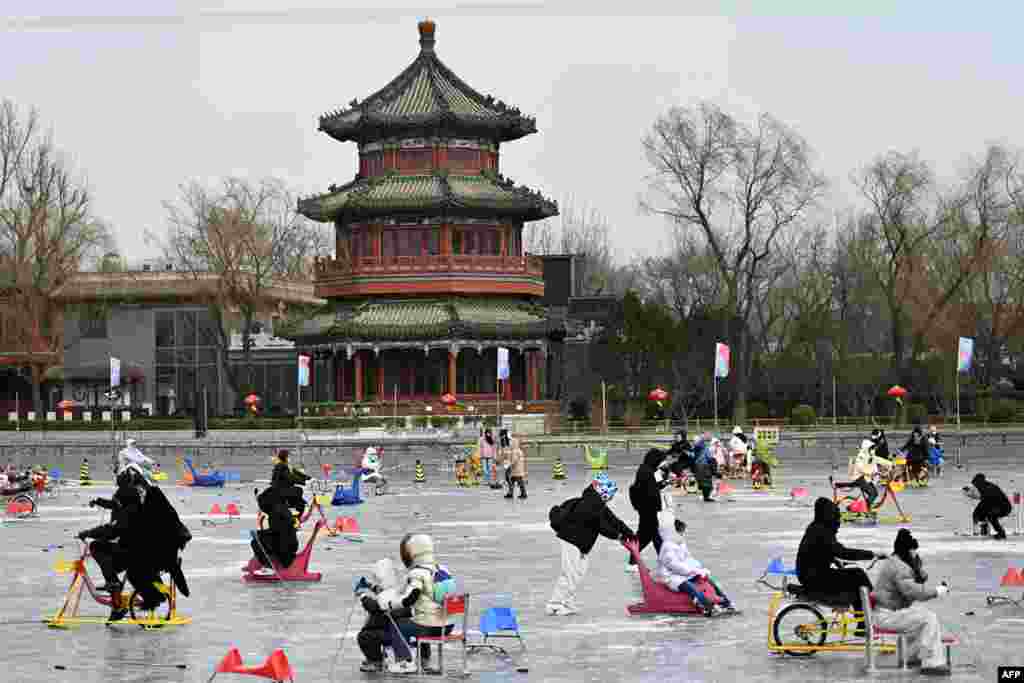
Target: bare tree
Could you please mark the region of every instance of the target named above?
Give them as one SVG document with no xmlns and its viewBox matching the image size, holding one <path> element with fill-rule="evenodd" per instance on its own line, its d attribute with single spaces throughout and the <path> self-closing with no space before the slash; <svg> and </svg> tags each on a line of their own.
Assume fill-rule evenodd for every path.
<svg viewBox="0 0 1024 683">
<path fill-rule="evenodd" d="M 24 353 L 32 370 L 33 404 L 37 412 L 43 412 L 40 388 L 46 369 L 60 360 L 63 342 L 62 309 L 51 297 L 88 261 L 113 243 L 109 231 L 93 214 L 91 194 L 84 179 L 78 176 L 56 148 L 51 137 L 42 133 L 37 113 L 31 110 L 24 118 L 11 100 L 0 103 L 0 279 L 0 285 L 15 305 L 9 308 L 15 319 L 9 339 Z"/>
<path fill-rule="evenodd" d="M 606 217 L 596 209 L 585 206 L 580 207 L 571 197 L 560 202 L 560 212 L 557 219 L 548 219 L 528 225 L 525 241 L 527 251 L 536 254 L 571 254 L 579 257 L 575 271 L 575 291 L 581 296 L 604 294 L 624 294 L 626 290 L 616 288 L 622 286 L 621 279 L 616 271 L 610 239 L 611 226 Z"/>
<path fill-rule="evenodd" d="M 297 212 L 293 195 L 279 180 L 269 179 L 255 183 L 237 178 L 226 178 L 215 191 L 194 181 L 182 185 L 178 201 L 165 203 L 169 218 L 168 231 L 164 239 L 150 235 L 179 270 L 188 273 L 206 287 L 211 316 L 217 327 L 222 367 L 231 386 L 238 396 L 252 384 L 251 340 L 258 315 L 270 312 L 276 301 L 269 294 L 274 281 L 281 279 L 308 281 L 312 280 L 313 258 L 327 253 L 328 245 L 324 232 Z M 246 376 L 244 381 L 229 360 L 232 332 L 240 331 Z"/>
<path fill-rule="evenodd" d="M 654 198 L 642 201 L 642 207 L 653 214 L 665 216 L 677 225 L 695 230 L 706 242 L 724 286 L 723 307 L 729 324 L 728 335 L 735 345 L 735 419 L 744 420 L 753 357 L 750 336 L 750 325 L 757 300 L 766 287 L 769 266 L 780 238 L 798 224 L 819 197 L 825 185 L 823 177 L 812 168 L 810 148 L 803 138 L 769 115 L 761 115 L 753 127 L 746 126 L 713 104 L 704 103 L 695 109 L 674 108 L 656 121 L 643 143 L 653 174 L 649 181 Z"/>
</svg>

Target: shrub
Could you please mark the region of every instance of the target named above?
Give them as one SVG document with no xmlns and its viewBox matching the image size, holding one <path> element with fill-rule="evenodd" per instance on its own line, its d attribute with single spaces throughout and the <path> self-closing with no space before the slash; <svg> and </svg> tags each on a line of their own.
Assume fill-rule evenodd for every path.
<svg viewBox="0 0 1024 683">
<path fill-rule="evenodd" d="M 926 406 L 920 403 L 913 403 L 908 406 L 907 413 L 907 418 L 911 424 L 923 424 L 927 423 L 928 413 Z"/>
<path fill-rule="evenodd" d="M 758 401 L 752 401 L 747 404 L 747 415 L 749 419 L 767 418 L 771 417 L 769 407 L 765 403 Z"/>
<path fill-rule="evenodd" d="M 790 421 L 795 425 L 813 425 L 816 420 L 816 413 L 811 405 L 801 404 L 794 407 L 791 412 Z"/>
<path fill-rule="evenodd" d="M 1015 401 L 1011 399 L 997 399 L 992 402 L 988 418 L 993 422 L 1010 422 L 1015 419 L 1017 411 L 1017 406 Z"/>
</svg>

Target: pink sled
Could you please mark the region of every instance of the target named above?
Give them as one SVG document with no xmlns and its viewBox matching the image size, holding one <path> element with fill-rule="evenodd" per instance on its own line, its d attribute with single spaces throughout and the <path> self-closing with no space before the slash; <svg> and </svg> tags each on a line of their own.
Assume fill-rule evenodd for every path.
<svg viewBox="0 0 1024 683">
<path fill-rule="evenodd" d="M 703 610 L 691 600 L 687 594 L 674 591 L 653 579 L 640 556 L 639 541 L 622 542 L 637 564 L 643 592 L 643 602 L 627 606 L 629 615 L 646 614 L 691 615 L 703 615 Z M 711 584 L 702 578 L 697 583 L 708 602 L 717 605 L 720 601 Z"/>
<path fill-rule="evenodd" d="M 296 555 L 295 559 L 289 567 L 283 568 L 275 560 L 271 559 L 275 573 L 271 575 L 263 575 L 255 573 L 264 567 L 256 557 L 251 558 L 247 565 L 242 568 L 244 582 L 250 583 L 297 582 L 319 582 L 323 578 L 321 573 L 308 571 L 311 554 L 317 535 L 325 526 L 324 521 L 318 520 L 312 534 L 303 550 Z"/>
</svg>

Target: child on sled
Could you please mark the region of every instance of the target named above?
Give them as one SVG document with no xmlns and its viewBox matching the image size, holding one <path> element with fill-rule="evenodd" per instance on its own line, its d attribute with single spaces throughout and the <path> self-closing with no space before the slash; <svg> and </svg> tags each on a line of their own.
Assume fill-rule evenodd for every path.
<svg viewBox="0 0 1024 683">
<path fill-rule="evenodd" d="M 663 511 L 658 514 L 662 545 L 658 555 L 658 563 L 654 578 L 676 592 L 685 592 L 704 612 L 705 616 L 711 617 L 721 613 L 735 611 L 728 597 L 703 565 L 689 553 L 684 537 L 686 525 L 683 521 L 676 519 L 671 511 Z M 712 587 L 720 602 L 717 606 L 709 602 L 698 584 L 702 577 Z"/>
</svg>

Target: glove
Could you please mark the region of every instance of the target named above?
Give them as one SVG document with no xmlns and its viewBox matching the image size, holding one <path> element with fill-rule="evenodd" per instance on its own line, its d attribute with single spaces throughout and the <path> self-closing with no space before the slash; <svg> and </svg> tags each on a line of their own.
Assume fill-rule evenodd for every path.
<svg viewBox="0 0 1024 683">
<path fill-rule="evenodd" d="M 950 589 L 946 582 L 943 582 L 937 586 L 936 585 L 936 590 L 938 597 L 942 597 L 948 593 Z"/>
<path fill-rule="evenodd" d="M 89 501 L 88 505 L 90 508 L 94 508 L 97 504 L 97 500 L 95 499 L 93 499 Z"/>
</svg>

